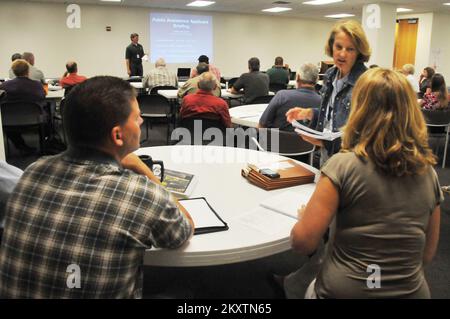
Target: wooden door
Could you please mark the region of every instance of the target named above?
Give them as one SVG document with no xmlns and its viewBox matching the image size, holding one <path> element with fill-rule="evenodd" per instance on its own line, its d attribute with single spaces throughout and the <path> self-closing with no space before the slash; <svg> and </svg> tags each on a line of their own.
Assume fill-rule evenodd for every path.
<svg viewBox="0 0 450 319">
<path fill-rule="evenodd" d="M 397 20 L 395 36 L 395 43 L 394 54 L 393 69 L 399 69 L 405 64 L 415 64 L 415 58 L 417 38 L 418 23 L 419 23 L 418 19 L 401 19 Z"/>
</svg>

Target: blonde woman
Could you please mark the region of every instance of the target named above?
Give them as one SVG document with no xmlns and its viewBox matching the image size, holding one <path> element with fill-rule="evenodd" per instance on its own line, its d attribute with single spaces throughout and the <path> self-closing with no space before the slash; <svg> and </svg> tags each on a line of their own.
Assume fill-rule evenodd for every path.
<svg viewBox="0 0 450 319">
<path fill-rule="evenodd" d="M 430 292 L 424 276 L 424 266 L 430 263 L 437 249 L 440 219 L 440 203 L 443 199 L 437 176 L 433 168 L 436 161 L 427 143 L 427 129 L 413 90 L 405 77 L 387 69 L 376 68 L 368 71 L 359 79 L 353 91 L 352 108 L 344 133 L 341 151 L 330 159 L 322 168 L 322 175 L 314 193 L 291 233 L 292 248 L 301 254 L 308 254 L 315 250 L 332 220 L 336 216 L 336 230 L 319 274 L 308 290 L 309 296 L 323 298 L 430 298 Z"/>
<path fill-rule="evenodd" d="M 312 121 L 310 126 L 319 131 L 329 130 L 335 132 L 339 130 L 342 126 L 346 124 L 350 110 L 352 91 L 355 84 L 358 79 L 367 69 L 364 63 L 368 61 L 371 55 L 371 50 L 366 36 L 359 22 L 353 20 L 340 21 L 335 25 L 330 33 L 325 49 L 327 55 L 333 58 L 335 66 L 327 70 L 323 83 L 324 83 L 321 93 L 322 97 L 322 103 L 319 109 L 297 107 L 293 108 L 286 113 L 288 123 L 294 120 L 308 120 Z M 317 146 L 325 148 L 327 152 L 322 152 L 322 160 L 325 161 L 328 156 L 331 156 L 339 151 L 341 142 L 340 139 L 333 142 L 323 142 L 306 136 L 302 136 L 303 139 Z"/>
</svg>

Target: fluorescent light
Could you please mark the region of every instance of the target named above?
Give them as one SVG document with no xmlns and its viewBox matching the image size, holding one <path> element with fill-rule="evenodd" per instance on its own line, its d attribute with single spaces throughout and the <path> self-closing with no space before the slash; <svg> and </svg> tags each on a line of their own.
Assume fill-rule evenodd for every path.
<svg viewBox="0 0 450 319">
<path fill-rule="evenodd" d="M 214 1 L 202 1 L 198 0 L 200 1 L 194 1 L 188 4 L 187 5 L 187 6 L 202 7 L 208 6 L 213 4 L 216 2 Z"/>
<path fill-rule="evenodd" d="M 412 9 L 402 8 L 397 8 L 396 11 L 398 13 L 404 12 L 408 12 L 413 11 Z"/>
<path fill-rule="evenodd" d="M 450 6 L 450 2 L 446 3 L 443 3 L 443 5 L 445 5 Z"/>
<path fill-rule="evenodd" d="M 292 10 L 292 8 L 282 7 L 275 7 L 267 9 L 261 10 L 265 12 L 270 12 L 274 13 L 286 11 Z"/>
<path fill-rule="evenodd" d="M 106 2 L 120 2 L 123 0 L 101 0 L 99 1 Z"/>
<path fill-rule="evenodd" d="M 327 15 L 324 17 L 331 18 L 342 18 L 353 17 L 356 15 L 352 14 L 348 14 L 344 13 L 342 14 Z"/>
<path fill-rule="evenodd" d="M 309 1 L 303 2 L 303 4 L 312 5 L 323 5 L 333 3 L 341 2 L 344 0 L 312 0 L 314 1 Z"/>
</svg>

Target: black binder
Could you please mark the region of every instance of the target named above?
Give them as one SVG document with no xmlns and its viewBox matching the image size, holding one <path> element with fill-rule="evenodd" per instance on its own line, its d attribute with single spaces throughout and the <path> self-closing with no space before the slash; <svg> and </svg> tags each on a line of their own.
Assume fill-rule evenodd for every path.
<svg viewBox="0 0 450 319">
<path fill-rule="evenodd" d="M 225 231 L 229 229 L 227 224 L 218 214 L 211 206 L 208 202 L 205 197 L 196 197 L 198 198 L 180 199 L 179 201 L 182 206 L 185 207 L 188 212 L 192 217 L 195 222 L 193 223 L 197 225 L 196 219 L 201 226 L 196 226 L 194 233 L 194 235 L 203 234 L 221 231 Z M 204 201 L 204 203 L 208 209 L 208 214 L 210 213 L 214 218 L 214 223 L 210 224 L 203 224 L 200 220 L 201 216 L 195 214 L 199 212 L 189 210 L 191 202 L 192 204 L 195 200 L 198 203 L 199 200 Z"/>
</svg>

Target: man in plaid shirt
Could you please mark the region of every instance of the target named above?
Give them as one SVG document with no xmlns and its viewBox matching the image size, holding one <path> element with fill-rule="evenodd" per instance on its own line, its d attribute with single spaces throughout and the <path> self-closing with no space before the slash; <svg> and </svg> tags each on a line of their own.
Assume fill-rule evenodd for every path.
<svg viewBox="0 0 450 319">
<path fill-rule="evenodd" d="M 0 250 L 0 298 L 138 298 L 142 296 L 142 268 L 144 252 L 151 247 L 176 248 L 182 245 L 192 236 L 194 225 L 188 213 L 174 201 L 168 191 L 163 188 L 147 166 L 132 152 L 139 147 L 141 118 L 134 89 L 126 82 L 118 78 L 104 76 L 92 78 L 76 86 L 67 98 L 64 117 L 70 148 L 62 154 L 38 160 L 27 168 L 11 196 L 6 208 L 5 227 Z"/>
<path fill-rule="evenodd" d="M 178 80 L 176 75 L 172 72 L 167 69 L 165 60 L 163 58 L 159 58 L 155 63 L 155 69 L 150 70 L 150 72 L 142 79 L 143 88 L 149 88 L 149 90 L 157 86 L 173 86 L 178 89 Z"/>
</svg>

